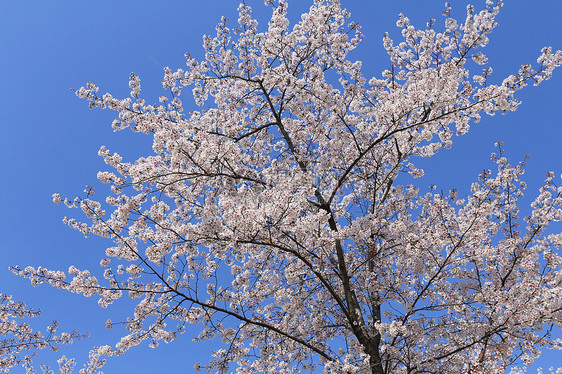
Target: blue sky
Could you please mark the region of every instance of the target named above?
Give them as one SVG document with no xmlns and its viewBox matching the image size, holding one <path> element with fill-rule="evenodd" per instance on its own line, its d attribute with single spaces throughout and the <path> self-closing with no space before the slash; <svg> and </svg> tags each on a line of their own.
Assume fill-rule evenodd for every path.
<svg viewBox="0 0 562 374">
<path fill-rule="evenodd" d="M 95 268 L 108 242 L 97 238 L 86 239 L 60 223 L 65 215 L 80 217 L 77 212 L 53 204 L 50 197 L 55 191 L 69 197 L 80 195 L 86 184 L 95 184 L 97 171 L 106 167 L 96 152 L 102 144 L 131 160 L 151 152 L 149 137 L 126 132 L 114 133 L 110 126 L 114 113 L 107 111 L 92 111 L 69 90 L 90 81 L 117 97 L 127 97 L 129 72 L 140 74 L 144 95 L 150 100 L 161 94 L 162 67 L 183 68 L 185 51 L 198 58 L 202 57 L 201 36 L 212 33 L 222 14 L 235 21 L 236 0 L 189 1 L 169 0 L 101 0 L 95 1 L 29 0 L 4 2 L 0 14 L 0 254 L 0 290 L 43 310 L 43 319 L 36 322 L 38 326 L 57 318 L 64 328 L 90 332 L 91 337 L 60 352 L 83 362 L 91 345 L 116 343 L 118 331 L 105 331 L 104 322 L 110 316 L 127 317 L 126 308 L 117 306 L 106 310 L 97 307 L 96 301 L 44 286 L 33 289 L 27 281 L 11 274 L 6 268 L 11 265 L 41 265 L 49 268 L 65 270 L 72 264 L 80 268 Z M 416 182 L 422 185 L 435 184 L 444 189 L 455 187 L 465 190 L 481 170 L 492 166 L 489 159 L 495 141 L 503 140 L 505 149 L 514 164 L 529 154 L 526 178 L 529 198 L 533 198 L 547 171 L 562 173 L 562 71 L 557 71 L 552 79 L 537 88 L 530 87 L 517 95 L 523 102 L 518 111 L 504 116 L 486 117 L 466 135 L 455 140 L 453 148 L 425 161 L 426 176 Z M 562 2 L 554 0 L 508 0 L 499 17 L 500 27 L 491 35 L 491 42 L 486 51 L 498 80 L 515 71 L 521 63 L 534 62 L 543 46 L 549 45 L 562 50 L 562 30 L 559 25 L 562 9 Z M 430 17 L 439 20 L 444 2 L 432 0 L 342 0 L 343 5 L 352 12 L 352 20 L 359 22 L 366 37 L 363 44 L 351 57 L 362 61 L 367 76 L 376 75 L 389 64 L 380 39 L 386 30 L 397 35 L 395 20 L 401 11 L 416 25 L 423 26 Z M 132 350 L 122 357 L 110 360 L 105 373 L 139 372 L 190 373 L 194 361 L 204 361 L 214 344 L 192 343 L 188 332 L 173 343 L 154 350 L 143 346 Z M 289 11 L 295 18 L 307 8 L 311 1 L 289 0 Z M 268 12 L 261 1 L 249 0 L 262 24 L 266 25 Z M 536 363 L 546 367 L 562 362 L 554 351 Z M 466 1 L 453 0 L 453 14 L 463 14 Z M 44 355 L 47 360 L 60 355 Z"/>
</svg>

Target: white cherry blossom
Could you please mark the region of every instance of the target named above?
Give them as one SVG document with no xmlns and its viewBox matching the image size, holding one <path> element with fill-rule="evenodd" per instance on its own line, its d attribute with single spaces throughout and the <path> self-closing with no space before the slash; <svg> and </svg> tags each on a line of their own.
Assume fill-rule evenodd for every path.
<svg viewBox="0 0 562 374">
<path fill-rule="evenodd" d="M 176 339 L 189 324 L 201 326 L 196 341 L 218 339 L 225 344 L 196 368 L 219 373 L 295 373 L 317 369 L 329 373 L 505 373 L 515 365 L 529 364 L 546 348 L 562 349 L 562 343 L 549 335 L 562 324 L 561 235 L 547 232 L 550 223 L 562 220 L 562 189 L 549 173 L 527 217 L 521 217 L 519 201 L 525 192 L 523 164 L 511 165 L 498 144 L 494 170 L 485 170 L 466 196 L 432 190 L 428 192 L 398 182 L 400 174 L 424 175 L 415 162 L 453 144 L 454 135 L 463 135 L 484 115 L 517 110 L 516 92 L 531 83 L 540 84 L 562 63 L 562 52 L 543 48 L 535 65 L 525 65 L 497 85 L 482 50 L 495 26 L 502 1 L 487 1 L 482 9 L 468 6 L 465 20 L 454 20 L 446 8 L 443 22 L 431 22 L 426 29 L 415 28 L 404 14 L 398 18 L 402 39 L 394 42 L 387 33 L 382 43 L 390 59 L 389 68 L 376 77 L 364 77 L 361 63 L 346 56 L 361 43 L 362 35 L 338 0 L 317 0 L 294 26 L 287 17 L 287 1 L 267 1 L 273 14 L 261 30 L 248 5 L 241 3 L 237 26 L 221 20 L 214 36 L 204 36 L 205 59 L 199 62 L 188 54 L 186 69 L 166 69 L 162 84 L 167 93 L 151 105 L 142 100 L 140 77 L 130 74 L 131 98 L 117 99 L 90 83 L 75 92 L 92 107 L 116 111 L 113 129 L 138 131 L 153 138 L 152 153 L 130 162 L 103 146 L 99 153 L 111 170 L 98 173 L 98 179 L 112 189 L 98 201 L 90 187 L 82 198 L 66 199 L 55 193 L 53 200 L 84 212 L 84 223 L 68 217 L 64 223 L 88 236 L 97 235 L 113 240 L 100 261 L 104 276 L 72 267 L 66 273 L 41 268 L 12 269 L 36 285 L 45 282 L 68 291 L 98 297 L 103 308 L 126 296 L 135 301 L 120 342 L 92 353 L 92 370 L 102 365 L 101 355 L 118 355 L 146 340 L 153 346 Z M 120 322 L 108 321 L 108 329 Z"/>
</svg>

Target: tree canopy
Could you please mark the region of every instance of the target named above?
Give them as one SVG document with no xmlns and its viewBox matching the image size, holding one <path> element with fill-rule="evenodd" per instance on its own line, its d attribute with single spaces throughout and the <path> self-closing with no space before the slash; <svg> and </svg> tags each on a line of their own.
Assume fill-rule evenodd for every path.
<svg viewBox="0 0 562 374">
<path fill-rule="evenodd" d="M 562 187 L 556 186 L 554 173 L 549 173 L 527 216 L 521 217 L 519 201 L 525 193 L 524 165 L 509 163 L 499 142 L 493 158 L 495 170 L 484 170 L 465 197 L 454 191 L 422 190 L 404 176 L 421 177 L 424 172 L 417 161 L 451 146 L 455 135 L 465 134 L 482 116 L 517 110 L 516 92 L 530 84 L 539 85 L 562 63 L 562 53 L 545 46 L 534 65 L 526 65 L 496 84 L 482 50 L 495 26 L 502 1 L 487 1 L 481 10 L 469 6 L 462 22 L 452 18 L 447 5 L 443 23 L 431 19 L 423 30 L 413 26 L 404 14 L 398 18 L 402 39 L 395 41 L 385 34 L 383 44 L 390 59 L 389 68 L 373 79 L 362 74 L 362 62 L 349 59 L 348 54 L 361 44 L 362 34 L 339 1 L 317 0 L 295 25 L 289 24 L 286 1 L 268 1 L 273 15 L 262 32 L 248 5 L 241 3 L 236 26 L 222 19 L 215 36 L 204 37 L 205 60 L 199 61 L 187 54 L 187 69 L 166 69 L 162 84 L 168 93 L 152 104 L 142 98 L 139 75 L 130 74 L 130 98 L 120 99 L 103 93 L 92 82 L 74 92 L 92 107 L 116 111 L 113 129 L 145 133 L 153 138 L 152 152 L 130 163 L 103 146 L 98 153 L 112 169 L 98 172 L 98 179 L 109 187 L 98 200 L 93 187 L 87 187 L 82 197 L 70 199 L 53 194 L 53 201 L 82 211 L 87 220 L 65 219 L 66 224 L 87 236 L 96 235 L 113 240 L 101 261 L 103 280 L 86 270 L 72 267 L 66 272 L 38 267 L 12 268 L 35 285 L 44 283 L 86 296 L 97 296 L 103 308 L 126 296 L 136 301 L 122 338 L 113 348 L 104 346 L 93 355 L 119 355 L 146 340 L 153 346 L 174 340 L 191 325 L 201 326 L 196 340 L 220 339 L 225 344 L 197 367 L 211 372 L 288 373 L 319 369 L 327 373 L 503 373 L 515 366 L 532 363 L 543 348 L 562 348 L 550 334 L 562 321 L 562 259 L 559 254 L 562 235 L 548 232 L 549 223 L 562 220 Z M 108 328 L 122 321 L 107 321 Z M 183 103 L 191 95 L 194 104 Z"/>
</svg>

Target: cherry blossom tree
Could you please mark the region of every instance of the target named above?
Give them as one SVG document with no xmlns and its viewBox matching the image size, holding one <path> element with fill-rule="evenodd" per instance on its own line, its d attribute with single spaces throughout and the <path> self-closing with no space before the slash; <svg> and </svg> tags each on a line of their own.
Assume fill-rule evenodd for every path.
<svg viewBox="0 0 562 374">
<path fill-rule="evenodd" d="M 79 339 L 86 336 L 75 331 L 69 333 L 63 332 L 56 336 L 58 328 L 58 322 L 55 321 L 46 328 L 46 334 L 39 331 L 34 331 L 29 324 L 23 321 L 26 318 L 33 318 L 38 316 L 42 312 L 27 308 L 23 302 L 14 302 L 12 296 L 4 294 L 0 294 L 0 372 L 7 373 L 16 366 L 23 366 L 27 373 L 35 373 L 32 363 L 32 359 L 38 350 L 47 349 L 57 351 L 60 345 L 71 344 L 74 339 Z M 61 373 L 69 373 L 73 370 L 74 364 L 74 360 L 63 357 L 59 360 L 60 370 Z M 47 368 L 43 367 L 46 372 Z"/>
<path fill-rule="evenodd" d="M 128 295 L 136 304 L 124 322 L 107 321 L 107 327 L 125 324 L 125 336 L 106 354 L 118 355 L 147 340 L 153 348 L 199 326 L 197 341 L 219 339 L 225 345 L 214 352 L 209 362 L 196 365 L 210 372 L 289 373 L 318 369 L 328 373 L 502 373 L 533 361 L 544 348 L 562 349 L 562 342 L 550 336 L 562 321 L 562 259 L 557 252 L 562 243 L 562 235 L 548 232 L 549 224 L 562 219 L 562 190 L 550 172 L 525 218 L 519 212 L 525 188 L 523 164 L 511 165 L 498 142 L 494 170 L 484 170 L 465 197 L 454 192 L 423 191 L 406 181 L 424 174 L 415 162 L 451 146 L 454 135 L 462 135 L 485 114 L 505 113 L 517 109 L 516 92 L 530 84 L 538 85 L 562 64 L 562 52 L 543 48 L 534 66 L 526 64 L 504 80 L 494 78 L 482 50 L 495 26 L 502 2 L 488 0 L 480 11 L 469 5 L 464 21 L 454 20 L 447 5 L 443 25 L 431 19 L 424 30 L 414 27 L 404 14 L 398 19 L 402 40 L 396 43 L 386 34 L 382 43 L 390 58 L 389 67 L 379 77 L 367 78 L 361 72 L 362 64 L 347 57 L 362 41 L 360 30 L 337 0 L 317 0 L 295 25 L 290 26 L 286 1 L 267 1 L 273 16 L 261 32 L 248 4 L 241 3 L 236 27 L 230 28 L 225 18 L 218 24 L 216 37 L 204 36 L 205 59 L 199 62 L 188 54 L 186 70 L 166 68 L 162 84 L 169 93 L 150 105 L 140 95 L 140 78 L 130 74 L 131 98 L 117 99 L 90 83 L 75 92 L 92 107 L 115 110 L 114 130 L 130 129 L 153 137 L 153 153 L 129 163 L 103 146 L 98 153 L 113 170 L 98 172 L 98 179 L 112 188 L 99 202 L 89 186 L 82 198 L 66 199 L 55 193 L 54 201 L 84 211 L 86 222 L 65 218 L 67 225 L 85 234 L 110 238 L 113 242 L 101 260 L 103 279 L 71 266 L 67 273 L 43 268 L 12 268 L 35 285 L 45 282 L 69 291 L 97 297 L 103 308 Z M 190 90 L 195 103 L 184 109 L 185 90 Z"/>
</svg>

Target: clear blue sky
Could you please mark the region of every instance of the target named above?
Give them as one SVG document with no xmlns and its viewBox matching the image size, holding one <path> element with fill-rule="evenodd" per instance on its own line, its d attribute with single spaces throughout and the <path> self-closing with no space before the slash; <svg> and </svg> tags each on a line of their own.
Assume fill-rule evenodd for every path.
<svg viewBox="0 0 562 374">
<path fill-rule="evenodd" d="M 0 14 L 0 251 L 0 290 L 43 310 L 44 322 L 58 318 L 63 328 L 90 332 L 91 337 L 60 352 L 84 362 L 90 346 L 116 343 L 118 332 L 104 330 L 104 322 L 110 315 L 115 320 L 128 316 L 125 309 L 118 306 L 105 310 L 98 307 L 95 299 L 87 299 L 45 286 L 32 288 L 27 281 L 10 274 L 8 265 L 40 265 L 65 271 L 69 265 L 95 269 L 108 243 L 98 238 L 86 239 L 60 223 L 65 214 L 80 218 L 77 212 L 53 204 L 50 197 L 55 191 L 69 197 L 80 195 L 85 184 L 95 184 L 97 171 L 106 167 L 96 153 L 102 144 L 130 159 L 150 153 L 150 138 L 125 132 L 114 134 L 111 129 L 112 111 L 92 111 L 69 90 L 90 81 L 117 97 L 127 97 L 129 72 L 140 74 L 145 95 L 149 100 L 161 94 L 162 67 L 184 68 L 184 52 L 202 57 L 201 35 L 212 33 L 222 14 L 235 21 L 236 1 L 123 0 L 113 1 L 28 0 L 2 2 Z M 552 79 L 537 88 L 530 87 L 518 95 L 524 101 L 517 112 L 485 119 L 467 135 L 457 140 L 452 149 L 424 162 L 427 176 L 418 181 L 421 185 L 435 184 L 444 189 L 456 187 L 462 192 L 483 168 L 491 167 L 489 156 L 496 140 L 503 140 L 505 148 L 513 163 L 521 160 L 526 153 L 530 155 L 526 177 L 530 199 L 534 196 L 547 170 L 562 173 L 562 71 L 557 71 Z M 500 26 L 492 35 L 487 53 L 498 79 L 515 72 L 521 63 L 535 62 L 541 47 L 549 45 L 562 50 L 562 0 L 508 0 L 499 18 Z M 416 25 L 423 26 L 430 17 L 440 21 L 444 2 L 433 0 L 342 0 L 343 5 L 351 11 L 352 19 L 362 25 L 366 41 L 352 57 L 362 61 L 367 76 L 376 75 L 389 64 L 380 39 L 386 30 L 397 35 L 395 21 L 399 12 L 404 12 Z M 153 350 L 144 345 L 132 350 L 122 357 L 110 360 L 105 373 L 191 373 L 194 361 L 205 361 L 213 345 L 192 343 L 189 331 L 172 344 Z M 292 0 L 289 13 L 295 17 L 308 7 L 311 1 Z M 553 351 L 538 362 L 543 366 L 562 365 L 562 358 Z M 261 1 L 249 0 L 265 26 L 268 12 Z M 463 14 L 466 1 L 453 0 L 455 15 Z"/>
</svg>

